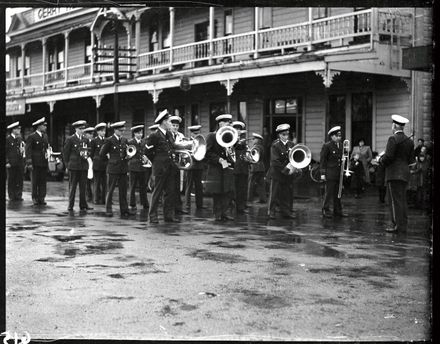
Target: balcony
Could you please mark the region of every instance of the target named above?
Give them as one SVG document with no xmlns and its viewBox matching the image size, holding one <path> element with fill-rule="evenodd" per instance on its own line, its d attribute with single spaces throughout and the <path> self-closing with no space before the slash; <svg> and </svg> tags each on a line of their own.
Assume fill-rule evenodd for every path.
<svg viewBox="0 0 440 344">
<path fill-rule="evenodd" d="M 237 60 L 252 60 L 264 57 L 341 48 L 366 46 L 372 50 L 377 43 L 390 45 L 392 49 L 401 49 L 401 47 L 410 46 L 412 35 L 412 16 L 401 12 L 374 8 L 361 11 L 285 26 L 255 31 L 172 47 L 161 50 L 139 54 L 136 58 L 137 66 L 137 77 L 177 69 L 192 69 L 198 67 L 200 63 L 211 65 L 231 62 Z M 38 92 L 50 88 L 63 88 L 76 85 L 85 85 L 92 86 L 98 82 L 111 82 L 113 78 L 113 58 L 103 58 L 96 62 L 109 62 L 99 66 L 92 63 L 69 67 L 59 70 L 17 78 L 7 79 L 7 95 Z M 118 60 L 121 65 L 120 74 L 128 73 L 130 67 L 125 65 L 129 59 L 122 57 Z M 128 82 L 132 79 L 128 78 L 120 82 Z"/>
</svg>

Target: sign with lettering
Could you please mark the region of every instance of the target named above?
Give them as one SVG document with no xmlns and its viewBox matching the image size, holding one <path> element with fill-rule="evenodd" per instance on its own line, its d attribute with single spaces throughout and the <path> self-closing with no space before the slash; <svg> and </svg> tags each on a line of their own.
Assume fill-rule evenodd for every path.
<svg viewBox="0 0 440 344">
<path fill-rule="evenodd" d="M 79 9 L 78 7 L 49 7 L 45 8 L 38 8 L 34 9 L 34 22 L 40 22 L 44 20 L 50 19 L 67 13 Z"/>
<path fill-rule="evenodd" d="M 23 99 L 16 99 L 18 100 L 7 101 L 6 104 L 6 114 L 7 116 L 20 115 L 24 115 L 25 113 L 25 100 Z"/>
</svg>

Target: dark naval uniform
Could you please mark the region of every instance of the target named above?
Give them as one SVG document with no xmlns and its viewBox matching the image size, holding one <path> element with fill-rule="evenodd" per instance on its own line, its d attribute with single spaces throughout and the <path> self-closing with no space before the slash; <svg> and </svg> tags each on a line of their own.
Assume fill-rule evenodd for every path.
<svg viewBox="0 0 440 344">
<path fill-rule="evenodd" d="M 73 210 L 77 185 L 79 184 L 79 195 L 80 199 L 79 204 L 81 210 L 87 209 L 88 205 L 86 199 L 86 189 L 87 177 L 88 163 L 87 159 L 88 155 L 88 149 L 87 140 L 83 137 L 79 138 L 77 134 L 73 134 L 72 136 L 68 137 L 65 143 L 63 154 L 67 168 L 69 171 L 69 204 L 68 209 Z"/>
<path fill-rule="evenodd" d="M 93 169 L 94 185 L 93 190 L 94 200 L 95 204 L 105 204 L 106 191 L 107 187 L 107 180 L 106 171 L 108 159 L 107 156 L 101 157 L 99 153 L 103 145 L 104 145 L 105 139 L 98 136 L 91 141 L 91 150 L 90 154 L 93 161 Z"/>
<path fill-rule="evenodd" d="M 275 217 L 275 208 L 278 203 L 280 211 L 283 216 L 290 216 L 293 200 L 293 175 L 289 175 L 286 167 L 289 163 L 289 149 L 293 148 L 294 144 L 293 142 L 288 140 L 285 145 L 280 139 L 276 139 L 271 146 L 270 169 L 271 182 L 270 187 L 270 194 L 268 212 L 269 217 Z"/>
<path fill-rule="evenodd" d="M 25 153 L 27 165 L 32 168 L 31 174 L 32 192 L 32 199 L 35 204 L 45 204 L 48 164 L 47 150 L 49 145 L 47 134 L 43 133 L 40 136 L 40 133 L 36 131 L 28 137 L 26 142 Z"/>
<path fill-rule="evenodd" d="M 409 164 L 415 163 L 414 150 L 414 142 L 401 131 L 396 131 L 395 134 L 389 137 L 384 155 L 381 157 L 380 162 L 385 168 L 385 181 L 387 184 L 387 188 L 390 206 L 391 219 L 394 229 L 398 231 L 407 229 L 407 209 L 406 190 L 410 177 Z"/>
<path fill-rule="evenodd" d="M 343 144 L 339 141 L 339 148 L 337 143 L 333 141 L 328 141 L 323 146 L 320 155 L 320 169 L 321 175 L 325 175 L 326 179 L 325 194 L 323 205 L 323 212 L 329 212 L 330 206 L 330 202 L 333 201 L 333 212 L 336 216 L 342 214 L 342 208 L 341 201 L 338 197 L 338 192 L 340 176 L 343 148 Z"/>
<path fill-rule="evenodd" d="M 100 156 L 103 160 L 108 153 L 110 156 L 107 166 L 108 182 L 108 192 L 106 198 L 106 212 L 109 216 L 112 212 L 112 201 L 113 193 L 117 184 L 119 189 L 119 202 L 121 215 L 128 215 L 129 213 L 127 199 L 127 181 L 128 165 L 126 155 L 127 140 L 122 137 L 117 138 L 114 134 L 106 139 L 104 145 L 101 147 Z"/>
<path fill-rule="evenodd" d="M 265 184 L 265 165 L 264 163 L 265 159 L 264 152 L 264 148 L 263 144 L 257 144 L 252 147 L 257 149 L 260 154 L 260 160 L 254 164 L 250 164 L 250 173 L 248 183 L 248 200 L 252 201 L 253 199 L 255 187 L 260 203 L 265 203 L 267 200 Z"/>
<path fill-rule="evenodd" d="M 14 137 L 12 133 L 6 137 L 6 164 L 9 164 L 11 167 L 7 168 L 8 188 L 8 195 L 10 200 L 22 200 L 23 181 L 24 167 L 24 157 L 23 155 L 24 151 L 22 147 L 24 142 L 20 136 Z"/>
<path fill-rule="evenodd" d="M 207 151 L 205 157 L 205 159 L 208 164 L 206 183 L 206 192 L 213 194 L 213 210 L 216 220 L 228 219 L 226 212 L 230 205 L 234 190 L 233 173 L 234 162 L 230 154 L 227 154 L 226 149 L 218 144 L 216 140 L 216 131 L 208 134 L 206 138 L 207 146 Z M 230 167 L 224 169 L 218 160 L 222 158 L 230 163 Z"/>
<path fill-rule="evenodd" d="M 187 172 L 186 182 L 185 189 L 185 193 L 186 207 L 189 211 L 191 207 L 191 189 L 194 184 L 195 197 L 196 209 L 202 209 L 203 205 L 203 194 L 202 177 L 205 165 L 203 161 L 198 161 L 193 158 L 193 165 Z"/>
<path fill-rule="evenodd" d="M 136 197 L 135 193 L 137 184 L 139 186 L 139 190 L 140 202 L 144 209 L 147 209 L 149 206 L 147 196 L 146 174 L 147 168 L 143 167 L 142 157 L 145 153 L 145 141 L 140 139 L 138 143 L 135 138 L 128 141 L 128 145 L 132 145 L 136 147 L 136 153 L 133 157 L 129 159 L 128 165 L 129 173 L 129 204 L 132 208 L 136 208 Z"/>
<path fill-rule="evenodd" d="M 158 220 L 157 210 L 162 192 L 164 192 L 163 211 L 165 221 L 174 221 L 174 215 L 176 195 L 175 194 L 176 188 L 175 184 L 176 180 L 177 167 L 172 160 L 173 150 L 173 139 L 169 131 L 165 131 L 165 135 L 160 128 L 158 130 L 150 135 L 147 140 L 147 146 L 154 146 L 146 152 L 148 157 L 152 162 L 152 174 L 154 178 L 154 187 L 151 200 L 149 213 L 150 221 L 156 223 Z"/>
<path fill-rule="evenodd" d="M 235 145 L 235 152 L 236 160 L 233 171 L 234 177 L 234 184 L 236 209 L 237 213 L 243 213 L 245 209 L 246 205 L 248 190 L 249 164 L 244 158 L 247 147 L 245 143 L 239 142 Z"/>
</svg>

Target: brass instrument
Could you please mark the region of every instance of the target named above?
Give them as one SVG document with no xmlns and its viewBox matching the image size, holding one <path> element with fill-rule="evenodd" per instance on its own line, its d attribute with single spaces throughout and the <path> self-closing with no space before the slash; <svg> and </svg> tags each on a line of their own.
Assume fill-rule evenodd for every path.
<svg viewBox="0 0 440 344">
<path fill-rule="evenodd" d="M 346 139 L 346 140 L 343 141 L 343 148 L 341 164 L 340 176 L 338 194 L 338 198 L 341 198 L 342 194 L 343 185 L 343 181 L 344 175 L 348 177 L 353 172 L 349 170 L 349 157 L 350 145 L 350 141 Z"/>
<path fill-rule="evenodd" d="M 136 156 L 137 150 L 136 146 L 132 145 L 127 145 L 126 149 L 127 159 L 131 159 L 135 154 Z"/>
<path fill-rule="evenodd" d="M 23 158 L 25 158 L 25 143 L 26 142 L 22 141 L 20 143 L 20 152 Z"/>
<path fill-rule="evenodd" d="M 87 178 L 91 180 L 92 178 L 93 180 L 93 162 L 91 158 L 92 157 L 88 157 L 87 159 L 88 163 L 88 169 Z"/>
<path fill-rule="evenodd" d="M 45 152 L 45 160 L 49 160 L 52 155 L 53 151 L 52 152 L 52 148 L 49 144 L 48 147 Z"/>
<path fill-rule="evenodd" d="M 230 148 L 236 144 L 239 139 L 239 131 L 230 126 L 224 126 L 219 129 L 216 133 L 216 140 L 219 145 L 225 148 Z"/>
<path fill-rule="evenodd" d="M 308 147 L 302 144 L 298 144 L 289 150 L 289 156 L 288 154 L 290 164 L 294 167 L 298 169 L 301 169 L 307 167 L 311 162 L 311 155 L 312 157 L 311 151 Z"/>
<path fill-rule="evenodd" d="M 243 155 L 243 159 L 248 162 L 252 164 L 258 163 L 260 161 L 261 155 L 259 149 L 255 148 L 257 147 L 251 147 L 253 148 L 248 148 Z"/>
<path fill-rule="evenodd" d="M 194 162 L 193 160 L 200 161 L 204 159 L 206 152 L 206 141 L 204 137 L 200 134 L 199 134 L 192 138 L 192 145 L 190 150 L 186 149 L 179 149 L 175 151 L 173 159 L 178 168 L 184 170 L 188 170 L 193 166 Z"/>
</svg>

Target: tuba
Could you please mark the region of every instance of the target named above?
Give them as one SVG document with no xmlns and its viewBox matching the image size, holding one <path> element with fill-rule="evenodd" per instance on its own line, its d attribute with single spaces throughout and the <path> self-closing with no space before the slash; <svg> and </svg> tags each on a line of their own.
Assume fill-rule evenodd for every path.
<svg viewBox="0 0 440 344">
<path fill-rule="evenodd" d="M 127 145 L 126 151 L 127 157 L 127 159 L 130 159 L 136 154 L 137 150 L 136 146 L 132 145 Z"/>
<path fill-rule="evenodd" d="M 216 140 L 219 145 L 225 148 L 229 148 L 235 145 L 239 139 L 239 132 L 234 128 L 230 126 L 225 126 L 217 130 L 216 135 Z"/>
<path fill-rule="evenodd" d="M 201 134 L 197 134 L 192 140 L 192 145 L 190 150 L 184 149 L 179 149 L 174 152 L 174 156 L 173 160 L 179 169 L 186 170 L 190 169 L 194 165 L 194 160 L 198 161 L 202 161 L 204 159 L 206 152 L 206 140 Z"/>
<path fill-rule="evenodd" d="M 288 157 L 289 159 L 290 164 L 294 167 L 298 169 L 301 169 L 307 167 L 311 162 L 311 150 L 306 146 L 302 144 L 298 144 L 296 145 L 290 149 Z"/>
</svg>

